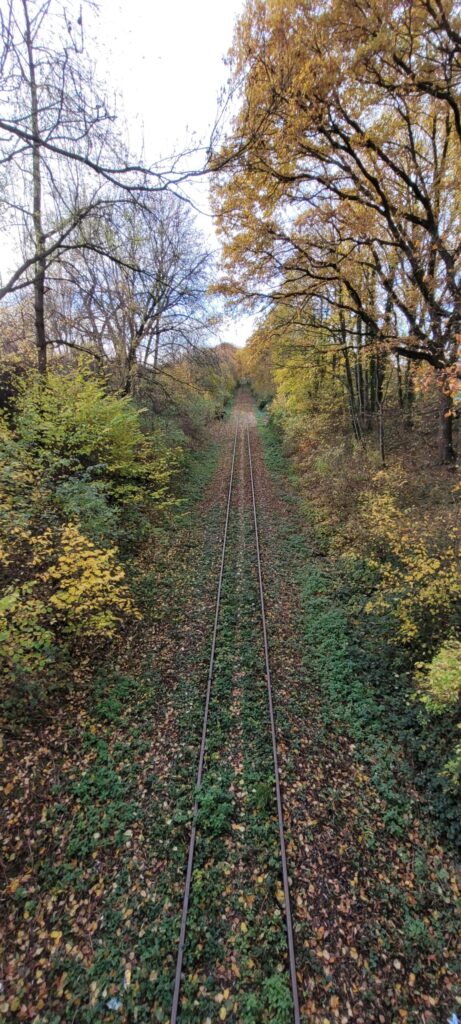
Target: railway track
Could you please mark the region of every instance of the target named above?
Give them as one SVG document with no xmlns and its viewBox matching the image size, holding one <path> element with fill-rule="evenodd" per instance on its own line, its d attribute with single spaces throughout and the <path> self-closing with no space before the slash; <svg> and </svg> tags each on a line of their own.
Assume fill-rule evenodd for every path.
<svg viewBox="0 0 461 1024">
<path fill-rule="evenodd" d="M 255 484 L 250 434 L 249 429 L 238 421 L 233 441 L 220 564 L 217 587 L 211 649 L 205 699 L 201 738 L 195 788 L 196 795 L 193 810 L 185 879 L 170 1024 L 177 1024 L 180 1014 L 179 1009 L 184 952 L 186 946 L 188 917 L 191 893 L 197 832 L 197 819 L 200 793 L 206 764 L 207 732 L 212 694 L 224 572 L 225 568 L 235 471 L 237 444 L 243 430 L 245 436 L 249 478 L 250 482 L 257 573 L 268 707 L 271 737 L 278 825 L 281 876 L 284 900 L 285 926 L 294 1024 L 300 1024 L 300 1015 L 293 930 L 289 886 L 289 880 L 283 817 L 283 805 L 281 788 L 276 726 L 271 676 L 268 631 L 266 615 Z"/>
</svg>

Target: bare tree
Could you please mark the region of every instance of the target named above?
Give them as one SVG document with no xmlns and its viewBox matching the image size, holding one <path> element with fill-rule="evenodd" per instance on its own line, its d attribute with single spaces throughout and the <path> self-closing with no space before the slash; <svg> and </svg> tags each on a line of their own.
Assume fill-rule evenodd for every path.
<svg viewBox="0 0 461 1024">
<path fill-rule="evenodd" d="M 115 361 L 119 383 L 127 393 L 135 389 L 138 372 L 162 373 L 162 365 L 204 346 L 216 325 L 216 315 L 208 292 L 212 255 L 196 225 L 192 210 L 175 196 L 166 192 L 137 203 L 115 204 L 105 222 L 105 231 L 112 241 L 112 259 L 100 258 L 105 246 L 103 238 L 97 250 L 88 245 L 72 260 L 62 260 L 54 285 L 49 335 L 71 347 L 89 349 L 100 358 Z M 99 214 L 96 229 L 101 235 L 102 218 Z"/>
<path fill-rule="evenodd" d="M 115 202 L 136 201 L 141 202 L 153 192 L 164 190 L 175 176 L 173 170 L 168 181 L 161 173 L 130 160 L 115 130 L 115 117 L 96 81 L 91 63 L 85 51 L 82 7 L 58 0 L 8 0 L 0 24 L 2 49 L 0 57 L 0 167 L 6 171 L 7 185 L 0 201 L 0 209 L 7 228 L 15 230 L 21 252 L 16 267 L 0 288 L 0 298 L 31 287 L 34 293 L 35 327 L 39 371 L 46 370 L 48 341 L 46 330 L 45 300 L 49 270 L 71 253 L 84 248 L 91 248 L 117 260 L 116 247 L 106 233 L 95 232 L 96 214 L 102 216 Z M 85 226 L 90 218 L 91 231 Z"/>
</svg>

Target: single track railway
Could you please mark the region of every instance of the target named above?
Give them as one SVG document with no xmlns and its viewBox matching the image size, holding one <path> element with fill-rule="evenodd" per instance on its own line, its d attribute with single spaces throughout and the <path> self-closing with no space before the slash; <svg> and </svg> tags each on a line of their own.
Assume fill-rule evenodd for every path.
<svg viewBox="0 0 461 1024">
<path fill-rule="evenodd" d="M 177 1024 L 180 1012 L 179 1007 L 184 954 L 186 941 L 188 913 L 191 893 L 197 832 L 198 799 L 205 767 L 208 723 L 212 692 L 222 592 L 233 490 L 237 445 L 241 430 L 245 431 L 251 494 L 262 635 L 274 772 L 282 882 L 284 899 L 285 923 L 294 1024 L 300 1024 L 300 1014 L 293 929 L 289 887 L 289 878 L 283 818 L 283 808 L 276 725 L 271 676 L 269 646 L 260 545 L 254 470 L 249 428 L 238 421 L 234 435 L 224 525 L 219 574 L 218 578 L 212 639 L 196 780 L 195 797 L 185 879 L 170 1024 Z"/>
</svg>

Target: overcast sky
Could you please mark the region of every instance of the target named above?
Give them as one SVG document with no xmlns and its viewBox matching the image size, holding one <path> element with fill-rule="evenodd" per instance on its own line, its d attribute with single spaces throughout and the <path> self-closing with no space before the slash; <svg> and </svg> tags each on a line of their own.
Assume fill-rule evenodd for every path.
<svg viewBox="0 0 461 1024">
<path fill-rule="evenodd" d="M 132 145 L 135 150 L 143 137 L 145 161 L 154 163 L 161 157 L 167 157 L 174 151 L 182 151 L 190 142 L 207 144 L 216 114 L 218 95 L 228 79 L 224 59 L 232 41 L 234 24 L 244 5 L 243 0 L 120 0 L 100 0 L 98 21 L 96 25 L 99 72 L 107 81 L 108 86 L 122 96 Z M 238 324 L 227 324 L 224 333 L 225 339 L 241 345 L 251 330 L 252 318 L 242 317 Z M 207 210 L 206 190 L 203 186 L 195 191 L 194 198 L 200 208 Z M 202 227 L 212 236 L 212 225 L 209 218 L 204 217 L 199 219 Z"/>
<path fill-rule="evenodd" d="M 227 72 L 223 60 L 232 42 L 234 23 L 243 6 L 242 0 L 133 0 L 100 0 L 98 27 L 102 71 L 107 66 L 107 76 L 112 86 L 124 96 L 126 108 L 130 118 L 144 123 L 147 155 L 154 159 L 160 151 L 166 154 L 176 147 L 182 148 L 187 137 L 192 133 L 206 142 L 215 115 L 218 92 L 226 82 Z"/>
</svg>

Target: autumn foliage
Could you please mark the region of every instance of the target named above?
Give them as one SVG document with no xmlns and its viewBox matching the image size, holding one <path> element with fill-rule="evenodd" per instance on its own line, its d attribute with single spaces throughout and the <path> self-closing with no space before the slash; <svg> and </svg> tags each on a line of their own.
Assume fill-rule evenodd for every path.
<svg viewBox="0 0 461 1024">
<path fill-rule="evenodd" d="M 129 399 L 114 393 L 82 363 L 69 372 L 58 368 L 43 381 L 33 371 L 17 383 L 8 414 L 2 415 L 1 519 L 2 595 L 0 601 L 1 662 L 4 700 L 8 708 L 23 693 L 40 711 L 40 697 L 57 686 L 69 686 L 79 661 L 114 636 L 125 623 L 137 615 L 118 549 L 122 540 L 126 551 L 142 537 L 149 522 L 157 522 L 174 501 L 169 486 L 178 464 L 179 448 L 168 448 L 164 438 L 141 430 L 141 415 Z"/>
<path fill-rule="evenodd" d="M 459 298 L 459 173 L 461 157 L 461 123 L 458 86 L 461 59 L 459 10 L 454 3 L 342 1 L 314 5 L 295 0 L 249 0 L 237 26 L 229 59 L 233 111 L 213 155 L 213 202 L 223 247 L 220 287 L 231 305 L 253 310 L 260 316 L 243 357 L 246 374 L 294 462 L 301 493 L 321 548 L 364 577 L 360 616 L 375 622 L 413 675 L 413 691 L 424 715 L 432 715 L 443 678 L 454 680 L 461 621 L 460 491 L 455 477 L 460 401 Z M 459 689 L 450 681 L 453 698 L 437 714 L 456 720 Z M 459 778 L 455 748 L 449 774 L 453 787 Z"/>
<path fill-rule="evenodd" d="M 271 298 L 295 333 L 302 333 L 307 347 L 334 349 L 342 362 L 356 430 L 360 429 L 353 376 L 357 353 L 373 363 L 377 408 L 382 402 L 383 365 L 390 354 L 406 378 L 408 367 L 423 364 L 433 369 L 439 392 L 439 454 L 442 462 L 454 462 L 453 403 L 458 387 L 459 338 L 457 277 L 460 268 L 458 179 L 461 148 L 458 83 L 460 56 L 459 14 L 455 4 L 436 5 L 410 0 L 400 5 L 370 0 L 364 5 L 351 0 L 311 6 L 298 0 L 251 0 L 239 21 L 230 58 L 234 116 L 214 155 L 214 205 L 224 248 L 222 290 L 232 299 L 257 308 Z"/>
</svg>

